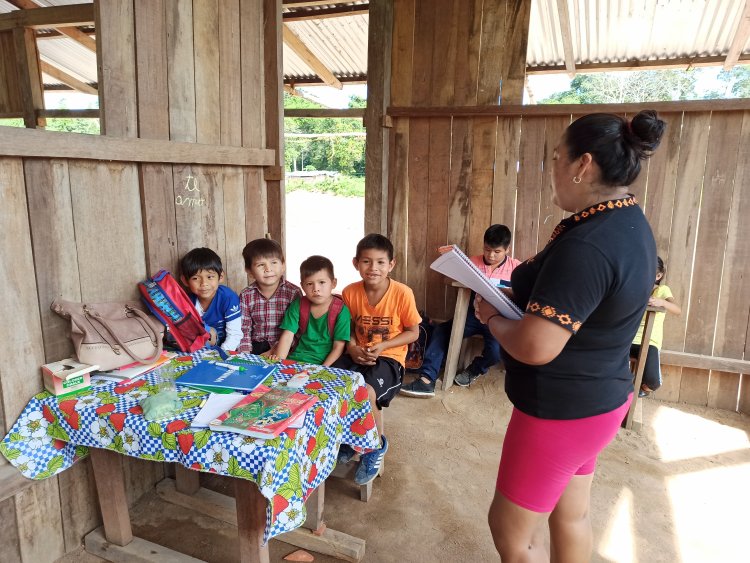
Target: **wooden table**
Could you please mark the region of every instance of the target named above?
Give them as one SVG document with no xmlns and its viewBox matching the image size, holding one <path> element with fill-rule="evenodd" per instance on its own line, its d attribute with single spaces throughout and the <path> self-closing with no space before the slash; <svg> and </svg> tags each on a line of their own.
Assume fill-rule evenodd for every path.
<svg viewBox="0 0 750 563">
<path fill-rule="evenodd" d="M 221 514 L 203 512 L 238 525 L 242 561 L 268 561 L 268 549 L 262 542 L 274 537 L 304 548 L 358 562 L 364 554 L 364 541 L 322 527 L 323 483 L 333 468 L 339 441 L 368 449 L 378 444 L 377 429 L 355 427 L 354 422 L 373 422 L 369 401 L 354 401 L 364 383 L 361 374 L 328 368 L 312 374 L 305 391 L 318 396 L 320 402 L 307 415 L 303 428 L 290 430 L 274 440 L 256 441 L 229 433 L 190 428 L 190 422 L 199 410 L 206 393 L 177 385 L 181 409 L 171 420 L 147 422 L 138 403 L 159 391 L 161 367 L 132 382 L 97 384 L 81 394 L 61 401 L 47 392 L 34 395 L 1 443 L 3 453 L 26 479 L 48 479 L 90 453 L 104 526 L 86 536 L 86 550 L 113 561 L 185 561 L 193 559 L 133 536 L 125 493 L 122 459 L 125 455 L 155 462 L 175 462 L 176 480 L 167 479 L 157 485 L 157 492 L 169 501 L 189 508 L 222 507 Z M 235 489 L 235 498 L 216 493 L 217 499 L 209 498 L 211 492 L 200 488 L 199 472 L 211 472 L 229 477 Z M 282 384 L 302 366 L 286 366 L 273 373 L 274 384 Z M 201 351 L 178 361 L 180 370 L 185 371 L 210 352 Z M 288 503 L 270 518 L 268 499 L 284 498 Z M 303 506 L 308 506 L 306 526 L 317 531 L 301 530 Z M 262 494 L 255 482 L 263 483 Z M 246 354 L 248 360 L 259 359 Z"/>
<path fill-rule="evenodd" d="M 634 393 L 633 398 L 627 414 L 622 424 L 623 427 L 630 430 L 640 431 L 642 420 L 642 416 L 637 416 L 636 410 L 643 409 L 638 394 L 640 390 L 648 352 L 651 335 L 655 319 L 655 314 L 667 311 L 662 307 L 654 307 L 648 306 L 645 315 L 645 321 L 640 348 L 639 354 L 637 358 L 634 373 Z"/>
<path fill-rule="evenodd" d="M 234 480 L 235 498 L 201 488 L 199 482 L 199 473 L 176 464 L 176 478 L 164 480 L 157 485 L 157 493 L 166 500 L 195 512 L 203 514 L 237 526 L 240 546 L 239 560 L 243 563 L 270 563 L 268 545 L 263 543 L 267 502 L 253 482 L 244 479 L 227 477 Z M 86 550 L 111 561 L 173 561 L 190 562 L 199 560 L 133 535 L 127 501 L 121 455 L 110 450 L 91 448 L 90 453 L 104 526 L 87 535 L 85 540 Z M 276 539 L 295 546 L 349 561 L 361 561 L 365 553 L 365 540 L 326 528 L 323 519 L 325 482 L 307 498 L 306 506 L 308 514 L 302 528 L 280 535 Z"/>
<path fill-rule="evenodd" d="M 450 285 L 459 289 L 458 290 L 452 326 L 443 377 L 443 389 L 446 390 L 452 386 L 458 366 L 463 340 L 463 335 L 468 311 L 468 307 L 471 295 L 471 290 L 467 287 L 459 282 L 450 280 Z"/>
</svg>

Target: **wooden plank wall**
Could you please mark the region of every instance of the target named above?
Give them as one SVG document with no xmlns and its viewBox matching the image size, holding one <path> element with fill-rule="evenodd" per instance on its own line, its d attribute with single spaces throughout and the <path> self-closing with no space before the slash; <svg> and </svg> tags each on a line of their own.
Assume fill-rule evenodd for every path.
<svg viewBox="0 0 750 563">
<path fill-rule="evenodd" d="M 684 310 L 682 316 L 666 316 L 664 349 L 743 359 L 750 344 L 750 248 L 750 224 L 744 219 L 750 211 L 750 166 L 741 151 L 750 138 L 750 111 L 718 111 L 662 113 L 669 126 L 660 148 L 644 168 L 634 187 L 655 234 L 659 253 L 667 265 L 666 281 Z M 401 149 L 407 153 L 410 183 L 396 186 L 397 176 L 391 175 L 391 191 L 410 201 L 426 201 L 417 224 L 429 227 L 410 234 L 401 272 L 408 284 L 415 289 L 418 305 L 434 317 L 451 316 L 454 302 L 445 292 L 441 280 L 426 268 L 436 256 L 436 248 L 445 241 L 456 242 L 473 254 L 481 251 L 481 232 L 493 221 L 506 223 L 514 234 L 513 256 L 523 260 L 542 249 L 556 224 L 563 218 L 563 212 L 550 201 L 550 155 L 573 116 L 537 115 L 521 117 L 499 116 L 494 130 L 485 136 L 506 147 L 496 151 L 494 161 L 479 170 L 494 170 L 494 176 L 479 183 L 467 181 L 477 177 L 476 152 L 482 145 L 474 134 L 473 150 L 467 149 L 466 130 L 477 127 L 475 119 L 454 116 L 444 138 L 450 140 L 451 159 L 445 158 L 446 151 L 432 135 L 433 127 L 450 118 L 395 118 L 394 130 L 409 126 L 409 146 Z M 664 386 L 654 395 L 662 399 L 749 412 L 750 376 L 664 365 Z M 472 184 L 464 203 L 450 190 L 446 205 L 433 201 L 445 177 Z M 413 182 L 422 182 L 421 191 L 414 189 Z M 443 172 L 433 181 L 432 170 Z M 485 186 L 477 198 L 478 185 Z M 492 219 L 485 211 L 492 209 Z"/>
<path fill-rule="evenodd" d="M 407 281 L 414 291 L 419 307 L 437 318 L 448 318 L 452 310 L 456 290 L 446 287 L 441 277 L 427 270 L 435 248 L 453 240 L 473 251 L 481 247 L 481 235 L 497 213 L 502 214 L 502 209 L 493 209 L 492 188 L 495 181 L 496 153 L 513 154 L 518 138 L 505 131 L 498 136 L 498 117 L 458 119 L 448 116 L 425 119 L 396 120 L 391 131 L 389 160 L 388 231 L 396 250 L 395 277 Z M 530 0 L 514 0 L 488 3 L 481 0 L 395 0 L 394 5 L 390 89 L 391 104 L 417 107 L 497 104 L 502 99 L 503 103 L 521 103 L 521 91 L 513 78 L 525 66 L 525 33 L 514 33 L 513 27 L 528 25 Z M 515 175 L 515 164 L 503 171 L 508 176 Z M 507 88 L 500 88 L 507 77 Z"/>
<path fill-rule="evenodd" d="M 491 223 L 505 223 L 513 231 L 513 256 L 522 260 L 541 250 L 564 213 L 551 203 L 551 157 L 563 131 L 577 115 L 539 114 L 538 109 L 530 116 L 393 118 L 390 141 L 388 233 L 396 249 L 397 266 L 393 275 L 413 288 L 418 306 L 434 318 L 452 317 L 455 295 L 428 266 L 443 243 L 457 243 L 470 254 L 481 253 L 483 232 Z M 677 111 L 662 113 L 669 126 L 661 146 L 633 185 L 654 231 L 659 253 L 667 264 L 666 280 L 684 311 L 680 317 L 667 315 L 664 349 L 742 359 L 750 341 L 750 245 L 750 225 L 744 218 L 750 210 L 750 165 L 739 148 L 747 145 L 750 134 L 750 111 Z M 394 13 L 391 89 L 392 106 L 491 106 L 503 95 L 497 88 L 508 63 L 503 58 L 504 51 L 514 51 L 506 22 L 519 20 L 519 2 L 496 3 L 411 0 L 395 0 Z M 664 366 L 664 385 L 656 397 L 750 413 L 750 375 Z"/>
<path fill-rule="evenodd" d="M 30 397 L 43 387 L 37 365 L 66 357 L 72 352 L 62 319 L 48 311 L 52 299 L 107 301 L 137 298 L 136 282 L 164 267 L 176 273 L 179 256 L 196 246 L 211 246 L 223 259 L 227 284 L 238 292 L 248 284 L 241 252 L 248 239 L 266 235 L 269 218 L 261 167 L 98 161 L 55 158 L 0 158 L 0 194 L 6 206 L 0 220 L 3 233 L 0 254 L 13 268 L 0 268 L 0 278 L 12 291 L 5 292 L 0 303 L 13 322 L 0 341 L 0 432 L 4 433 L 13 424 Z M 275 85 L 264 80 L 263 46 L 265 33 L 277 33 L 264 24 L 263 0 L 217 0 L 175 3 L 164 0 L 114 0 L 96 3 L 97 41 L 102 129 L 108 136 L 182 141 L 213 145 L 265 148 L 264 89 Z M 85 534 L 101 524 L 90 464 L 85 460 L 57 477 L 40 482 L 1 502 L 3 557 L 4 561 L 49 561 L 77 548 Z M 124 459 L 130 504 L 162 478 L 167 468 L 161 464 Z M 281 10 L 278 2 L 266 2 L 269 7 Z"/>
</svg>

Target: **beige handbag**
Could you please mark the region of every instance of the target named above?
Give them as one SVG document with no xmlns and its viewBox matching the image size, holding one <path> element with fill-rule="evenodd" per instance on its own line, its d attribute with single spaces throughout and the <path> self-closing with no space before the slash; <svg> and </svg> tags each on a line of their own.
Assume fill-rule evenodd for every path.
<svg viewBox="0 0 750 563">
<path fill-rule="evenodd" d="M 71 337 L 78 360 L 86 364 L 99 365 L 101 370 L 111 370 L 135 362 L 146 364 L 154 363 L 162 354 L 164 326 L 154 317 L 145 312 L 144 305 L 137 301 L 88 304 L 55 300 L 50 307 L 52 311 L 71 321 Z"/>
</svg>

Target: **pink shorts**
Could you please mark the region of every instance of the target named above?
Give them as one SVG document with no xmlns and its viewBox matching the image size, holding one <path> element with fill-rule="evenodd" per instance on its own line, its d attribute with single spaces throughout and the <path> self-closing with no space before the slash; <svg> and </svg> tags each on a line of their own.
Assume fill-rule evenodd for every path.
<svg viewBox="0 0 750 563">
<path fill-rule="evenodd" d="M 553 510 L 573 475 L 589 475 L 594 472 L 598 455 L 615 436 L 632 400 L 632 393 L 623 405 L 608 413 L 579 419 L 565 420 L 540 419 L 526 414 L 514 408 L 504 441 L 497 480 L 497 490 L 516 505 L 538 513 L 545 513 Z"/>
</svg>

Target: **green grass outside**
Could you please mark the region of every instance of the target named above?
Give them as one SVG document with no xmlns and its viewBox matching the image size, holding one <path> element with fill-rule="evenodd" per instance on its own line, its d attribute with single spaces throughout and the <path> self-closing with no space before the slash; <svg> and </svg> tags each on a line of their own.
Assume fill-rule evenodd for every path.
<svg viewBox="0 0 750 563">
<path fill-rule="evenodd" d="M 347 197 L 364 197 L 365 191 L 365 177 L 338 176 L 340 177 L 333 179 L 327 179 L 317 182 L 308 182 L 298 179 L 293 179 L 286 182 L 286 192 L 289 193 L 296 191 L 305 191 L 317 193 L 330 193 L 338 196 Z"/>
</svg>

